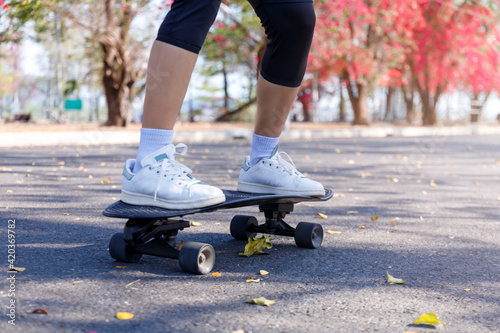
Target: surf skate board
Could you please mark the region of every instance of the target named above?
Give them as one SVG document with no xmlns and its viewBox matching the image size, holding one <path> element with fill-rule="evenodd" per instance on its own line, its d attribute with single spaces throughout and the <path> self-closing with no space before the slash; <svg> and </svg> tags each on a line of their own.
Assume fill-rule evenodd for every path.
<svg viewBox="0 0 500 333">
<path fill-rule="evenodd" d="M 227 190 L 223 190 L 227 201 L 216 205 L 202 208 L 179 210 L 173 210 L 150 206 L 137 206 L 118 201 L 108 207 L 103 212 L 103 216 L 128 219 L 123 232 L 117 233 L 110 240 L 109 249 L 111 257 L 118 261 L 131 263 L 139 261 L 143 254 L 169 258 L 178 259 L 181 269 L 186 272 L 196 274 L 208 274 L 212 269 L 215 262 L 215 252 L 212 246 L 208 244 L 193 242 L 185 242 L 181 247 L 177 245 L 176 238 L 178 231 L 190 227 L 190 222 L 181 218 L 185 216 L 200 213 L 207 213 L 219 210 L 250 206 L 258 206 L 260 211 L 264 213 L 265 222 L 260 224 L 254 216 L 235 215 L 232 219 L 230 225 L 230 233 L 235 239 L 248 241 L 248 237 L 254 237 L 259 233 L 294 237 L 297 247 L 315 249 L 320 247 L 323 239 L 323 230 L 320 224 L 315 223 L 301 222 L 294 228 L 284 221 L 284 217 L 292 212 L 296 203 L 307 201 L 327 201 L 334 195 L 332 190 L 326 188 L 324 196 L 320 197 L 293 195 L 253 194 Z"/>
</svg>

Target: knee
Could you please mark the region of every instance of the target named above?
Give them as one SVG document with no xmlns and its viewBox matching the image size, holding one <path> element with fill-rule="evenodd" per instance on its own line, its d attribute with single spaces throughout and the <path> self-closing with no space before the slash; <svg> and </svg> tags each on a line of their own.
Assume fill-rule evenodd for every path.
<svg viewBox="0 0 500 333">
<path fill-rule="evenodd" d="M 277 10 L 271 11 L 267 8 L 268 19 L 267 22 L 263 22 L 264 28 L 266 28 L 266 32 L 271 40 L 274 38 L 280 38 L 280 36 L 287 36 L 294 39 L 299 42 L 305 42 L 307 45 L 312 39 L 316 22 L 316 16 L 312 2 L 301 2 L 297 3 L 287 3 L 279 6 L 275 6 Z"/>
</svg>

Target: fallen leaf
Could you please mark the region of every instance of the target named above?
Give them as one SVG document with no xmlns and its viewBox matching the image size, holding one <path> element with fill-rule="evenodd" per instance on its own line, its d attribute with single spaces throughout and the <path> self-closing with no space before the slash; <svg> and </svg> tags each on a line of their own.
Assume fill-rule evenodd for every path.
<svg viewBox="0 0 500 333">
<path fill-rule="evenodd" d="M 104 167 L 105 166 L 107 166 L 107 163 L 106 162 L 102 162 L 100 165 Z"/>
<path fill-rule="evenodd" d="M 395 217 L 390 223 L 393 225 L 394 225 L 401 220 L 400 219 L 399 217 Z"/>
<path fill-rule="evenodd" d="M 180 251 L 183 245 L 183 240 L 180 240 L 178 247 L 179 252 Z"/>
<path fill-rule="evenodd" d="M 373 215 L 372 217 L 371 215 L 371 220 L 372 222 L 376 222 L 379 218 L 378 215 Z"/>
<path fill-rule="evenodd" d="M 465 289 L 463 290 L 468 292 L 472 290 L 470 289 L 466 288 L 468 289 Z"/>
<path fill-rule="evenodd" d="M 21 267 L 13 267 L 8 270 L 10 271 L 16 271 L 21 272 L 25 271 L 25 268 Z"/>
<path fill-rule="evenodd" d="M 46 310 L 41 308 L 36 308 L 38 309 L 35 309 L 31 312 L 34 313 L 40 313 L 48 315 L 49 314 L 47 310 L 46 312 Z"/>
<path fill-rule="evenodd" d="M 358 211 L 348 211 L 347 214 L 358 214 Z"/>
<path fill-rule="evenodd" d="M 61 213 L 60 215 L 68 216 L 71 214 L 69 213 Z"/>
<path fill-rule="evenodd" d="M 246 303 L 255 304 L 265 306 L 270 306 L 275 304 L 277 299 L 277 298 L 273 300 L 270 300 L 263 297 L 261 297 L 252 299 L 246 301 Z"/>
<path fill-rule="evenodd" d="M 360 226 L 359 229 L 366 229 L 366 226 Z"/>
<path fill-rule="evenodd" d="M 335 197 L 344 197 L 344 194 L 336 193 L 332 196 Z"/>
<path fill-rule="evenodd" d="M 430 186 L 433 187 L 437 187 L 437 185 L 434 179 L 433 178 L 430 182 Z"/>
<path fill-rule="evenodd" d="M 7 190 L 6 193 L 13 193 L 13 191 L 11 190 Z"/>
<path fill-rule="evenodd" d="M 429 325 L 440 324 L 440 322 L 435 313 L 427 313 L 420 316 L 415 322 L 414 320 L 413 324 L 425 324 Z"/>
<path fill-rule="evenodd" d="M 249 283 L 253 282 L 256 283 L 261 281 L 260 279 L 250 278 L 251 279 L 247 279 L 246 282 Z"/>
<path fill-rule="evenodd" d="M 254 254 L 269 254 L 261 250 L 265 248 L 269 249 L 272 248 L 271 240 L 270 236 L 267 237 L 263 236 L 259 238 L 249 237 L 247 245 L 245 246 L 245 250 L 243 253 L 239 253 L 240 256 L 244 256 L 248 257 Z"/>
<path fill-rule="evenodd" d="M 398 183 L 399 181 L 399 179 L 397 178 L 390 178 L 390 181 L 393 182 Z"/>
<path fill-rule="evenodd" d="M 329 217 L 325 214 L 321 213 L 317 213 L 317 216 L 323 219 L 327 219 Z"/>
<path fill-rule="evenodd" d="M 123 269 L 127 267 L 128 266 L 115 266 L 115 268 Z"/>
<path fill-rule="evenodd" d="M 391 275 L 390 275 L 387 270 L 387 282 L 391 284 L 402 284 L 406 283 L 407 279 L 403 280 L 398 278 L 395 278 Z"/>
<path fill-rule="evenodd" d="M 100 182 L 103 183 L 109 183 L 109 180 L 105 179 L 104 179 Z"/>
<path fill-rule="evenodd" d="M 423 195 L 427 195 L 427 191 L 423 190 L 422 193 Z"/>
<path fill-rule="evenodd" d="M 75 218 L 74 222 L 75 221 L 80 221 L 83 219 L 81 218 Z"/>
<path fill-rule="evenodd" d="M 259 271 L 260 275 L 268 275 L 269 273 L 269 272 L 265 270 L 261 270 Z"/>
<path fill-rule="evenodd" d="M 216 272 L 212 273 L 212 276 L 216 277 L 220 277 L 221 275 L 221 273 L 219 272 Z"/>
<path fill-rule="evenodd" d="M 332 234 L 342 234 L 340 233 L 342 232 L 338 231 L 327 230 L 327 233 Z"/>
<path fill-rule="evenodd" d="M 351 165 L 353 165 L 357 163 L 353 160 L 348 160 L 348 164 Z"/>
<path fill-rule="evenodd" d="M 473 181 L 474 186 L 475 185 L 479 185 L 479 182 L 477 181 Z"/>
<path fill-rule="evenodd" d="M 127 312 L 118 312 L 116 316 L 117 319 L 123 320 L 127 320 L 132 318 L 135 316 L 131 313 Z"/>
<path fill-rule="evenodd" d="M 64 166 L 65 164 L 65 162 L 63 161 L 61 161 L 57 163 L 56 166 Z"/>
<path fill-rule="evenodd" d="M 190 221 L 190 226 L 201 226 L 202 224 L 198 222 L 194 221 Z"/>
</svg>

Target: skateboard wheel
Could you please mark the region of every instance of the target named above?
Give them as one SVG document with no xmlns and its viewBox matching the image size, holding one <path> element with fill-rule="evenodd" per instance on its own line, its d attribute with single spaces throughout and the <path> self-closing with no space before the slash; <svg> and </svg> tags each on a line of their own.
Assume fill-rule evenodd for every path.
<svg viewBox="0 0 500 333">
<path fill-rule="evenodd" d="M 109 251 L 112 258 L 116 260 L 121 262 L 134 263 L 138 262 L 141 258 L 142 254 L 133 252 L 133 246 L 125 243 L 124 237 L 124 233 L 116 233 L 111 239 L 109 245 Z"/>
<path fill-rule="evenodd" d="M 235 215 L 232 219 L 230 225 L 230 232 L 233 238 L 239 240 L 243 240 L 247 241 L 249 237 L 255 237 L 258 233 L 248 231 L 249 227 L 252 225 L 258 226 L 258 222 L 256 218 L 252 216 L 239 215 Z"/>
<path fill-rule="evenodd" d="M 215 252 L 212 246 L 208 244 L 201 243 L 195 242 L 188 242 L 183 245 L 179 253 L 179 264 L 182 270 L 188 273 L 197 274 L 205 274 L 209 273 L 212 269 L 214 265 L 215 261 Z"/>
<path fill-rule="evenodd" d="M 320 247 L 322 243 L 323 237 L 323 227 L 319 224 L 303 222 L 300 222 L 297 226 L 295 230 L 294 236 L 295 242 L 298 247 L 305 248 L 316 249 Z"/>
</svg>

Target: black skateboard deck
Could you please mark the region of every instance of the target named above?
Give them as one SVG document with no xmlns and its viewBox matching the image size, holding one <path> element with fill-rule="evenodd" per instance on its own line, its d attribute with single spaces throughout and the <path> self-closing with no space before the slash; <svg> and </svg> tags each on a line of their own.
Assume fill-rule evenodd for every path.
<svg viewBox="0 0 500 333">
<path fill-rule="evenodd" d="M 294 229 L 283 220 L 285 216 L 293 211 L 294 204 L 306 201 L 327 201 L 334 195 L 332 190 L 326 188 L 324 196 L 319 197 L 292 195 L 253 194 L 227 190 L 223 190 L 226 197 L 226 201 L 217 205 L 201 208 L 181 210 L 173 210 L 150 206 L 138 206 L 127 204 L 121 201 L 116 202 L 105 209 L 102 215 L 115 218 L 127 218 L 128 220 L 124 228 L 124 232 L 115 234 L 110 241 L 109 249 L 111 257 L 118 261 L 125 262 L 138 262 L 143 254 L 178 259 L 181 267 L 186 272 L 198 274 L 206 274 L 210 272 L 215 262 L 215 252 L 209 244 L 190 242 L 183 245 L 179 249 L 176 244 L 176 236 L 178 231 L 190 226 L 189 221 L 173 218 L 181 218 L 187 215 L 213 212 L 219 210 L 250 206 L 259 206 L 259 210 L 264 213 L 265 223 L 259 224 L 256 218 L 252 216 L 235 215 L 231 221 L 230 228 L 231 235 L 236 239 L 246 240 L 250 237 L 255 237 L 257 233 L 278 235 L 294 237 L 297 246 L 305 248 L 320 248 L 323 237 L 323 230 L 320 224 L 301 222 Z"/>
</svg>

